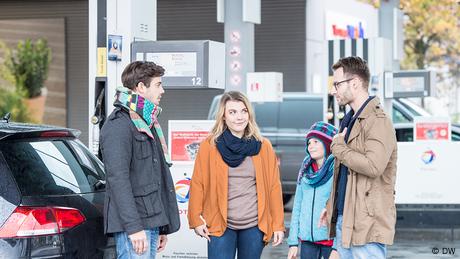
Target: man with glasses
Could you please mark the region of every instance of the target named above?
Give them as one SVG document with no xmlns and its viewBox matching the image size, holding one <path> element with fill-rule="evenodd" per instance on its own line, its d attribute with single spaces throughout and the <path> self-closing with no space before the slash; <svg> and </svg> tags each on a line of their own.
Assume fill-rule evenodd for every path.
<svg viewBox="0 0 460 259">
<path fill-rule="evenodd" d="M 341 59 L 333 65 L 333 88 L 331 92 L 335 97 L 339 105 L 349 105 L 351 109 L 344 118 L 340 126 L 340 133 L 334 137 L 331 147 L 332 152 L 335 157 L 334 179 L 331 195 L 325 209 L 320 218 L 320 225 L 328 224 L 331 237 L 335 237 L 334 245 L 339 253 L 341 259 L 352 258 L 386 258 L 386 245 L 392 245 L 394 237 L 396 218 L 394 195 L 396 172 L 397 149 L 395 132 L 391 120 L 382 109 L 379 98 L 368 94 L 368 90 L 370 74 L 366 61 L 358 57 L 347 57 Z"/>
</svg>

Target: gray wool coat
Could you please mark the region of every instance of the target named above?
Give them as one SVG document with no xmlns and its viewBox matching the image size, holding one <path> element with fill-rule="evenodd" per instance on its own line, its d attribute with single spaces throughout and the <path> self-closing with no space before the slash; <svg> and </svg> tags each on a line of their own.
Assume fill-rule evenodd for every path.
<svg viewBox="0 0 460 259">
<path fill-rule="evenodd" d="M 101 151 L 106 173 L 106 192 L 104 206 L 104 228 L 106 233 L 125 232 L 129 235 L 147 229 L 159 227 L 161 234 L 168 234 L 178 231 L 180 227 L 180 221 L 173 180 L 157 134 L 152 130 L 155 139 L 151 139 L 146 134 L 139 132 L 130 119 L 128 111 L 121 107 L 117 107 L 109 116 L 101 130 L 100 139 Z"/>
</svg>

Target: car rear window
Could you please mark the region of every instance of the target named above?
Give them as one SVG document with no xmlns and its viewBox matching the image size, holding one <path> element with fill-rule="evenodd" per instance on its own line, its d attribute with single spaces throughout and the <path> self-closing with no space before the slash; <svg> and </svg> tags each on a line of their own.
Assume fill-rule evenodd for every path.
<svg viewBox="0 0 460 259">
<path fill-rule="evenodd" d="M 396 131 L 396 137 L 398 142 L 412 142 L 413 140 L 413 128 L 397 128 Z"/>
<path fill-rule="evenodd" d="M 399 110 L 393 107 L 392 111 L 393 123 L 405 123 L 410 122 L 412 121 Z"/>
<path fill-rule="evenodd" d="M 79 142 L 72 140 L 55 140 L 51 141 L 6 141 L 0 142 L 0 150 L 23 196 L 42 195 L 51 195 L 74 194 L 93 192 L 97 183 L 105 178 L 101 163 Z"/>
<path fill-rule="evenodd" d="M 456 132 L 453 132 L 452 130 L 451 139 L 453 141 L 460 141 L 460 134 Z"/>
<path fill-rule="evenodd" d="M 279 122 L 278 126 L 281 132 L 288 133 L 295 133 L 304 134 L 310 127 L 315 122 L 323 120 L 323 112 L 322 99 L 315 98 L 309 99 L 302 99 L 288 99 L 284 101 L 280 104 Z"/>
<path fill-rule="evenodd" d="M 266 102 L 262 103 L 252 103 L 255 113 L 255 118 L 258 125 L 262 132 L 263 131 L 271 131 L 276 129 L 277 128 L 278 118 L 278 111 L 279 107 L 277 102 Z"/>
</svg>

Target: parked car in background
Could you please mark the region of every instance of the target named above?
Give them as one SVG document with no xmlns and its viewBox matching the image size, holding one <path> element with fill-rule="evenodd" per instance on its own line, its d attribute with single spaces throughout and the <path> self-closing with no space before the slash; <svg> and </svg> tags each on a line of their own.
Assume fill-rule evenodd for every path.
<svg viewBox="0 0 460 259">
<path fill-rule="evenodd" d="M 108 239 L 104 233 L 103 220 L 103 208 L 105 181 L 105 176 L 102 163 L 77 139 L 79 132 L 71 129 L 46 126 L 13 123 L 3 120 L 0 124 L 0 258 L 115 258 L 115 252 L 113 239 Z"/>
<path fill-rule="evenodd" d="M 414 118 L 417 116 L 424 116 L 428 117 L 432 115 L 419 106 L 407 99 L 400 98 L 393 100 L 393 113 L 392 111 L 394 127 L 396 131 L 396 135 L 398 142 L 412 142 L 414 138 L 413 125 Z M 460 124 L 451 124 L 451 141 L 460 141 Z"/>
<path fill-rule="evenodd" d="M 295 192 L 297 176 L 300 165 L 305 155 L 305 145 L 304 140 L 306 131 L 314 122 L 323 120 L 323 95 L 311 95 L 304 93 L 283 93 L 283 102 L 252 103 L 255 111 L 257 124 L 259 125 L 262 135 L 271 141 L 279 160 L 280 169 L 283 192 L 283 199 L 286 203 Z M 393 120 L 396 132 L 398 142 L 405 142 L 413 140 L 413 127 L 412 122 L 415 116 L 431 116 L 428 112 L 407 99 L 393 99 Z M 217 95 L 213 100 L 208 115 L 209 120 L 214 119 L 217 110 L 221 95 Z M 452 125 L 452 140 L 456 141 L 460 140 L 460 125 Z"/>
<path fill-rule="evenodd" d="M 409 122 L 405 123 L 395 123 L 394 125 L 398 142 L 412 142 L 414 139 L 414 133 L 413 124 Z M 454 141 L 460 141 L 460 125 L 458 124 L 452 124 L 451 127 L 451 140 Z"/>
</svg>

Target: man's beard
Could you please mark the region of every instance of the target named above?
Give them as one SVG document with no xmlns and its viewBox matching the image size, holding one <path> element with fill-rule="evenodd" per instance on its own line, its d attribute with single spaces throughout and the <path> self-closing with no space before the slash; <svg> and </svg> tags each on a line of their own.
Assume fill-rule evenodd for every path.
<svg viewBox="0 0 460 259">
<path fill-rule="evenodd" d="M 340 98 L 340 102 L 338 99 L 338 104 L 341 106 L 345 106 L 349 104 L 350 102 L 348 98 Z"/>
</svg>

